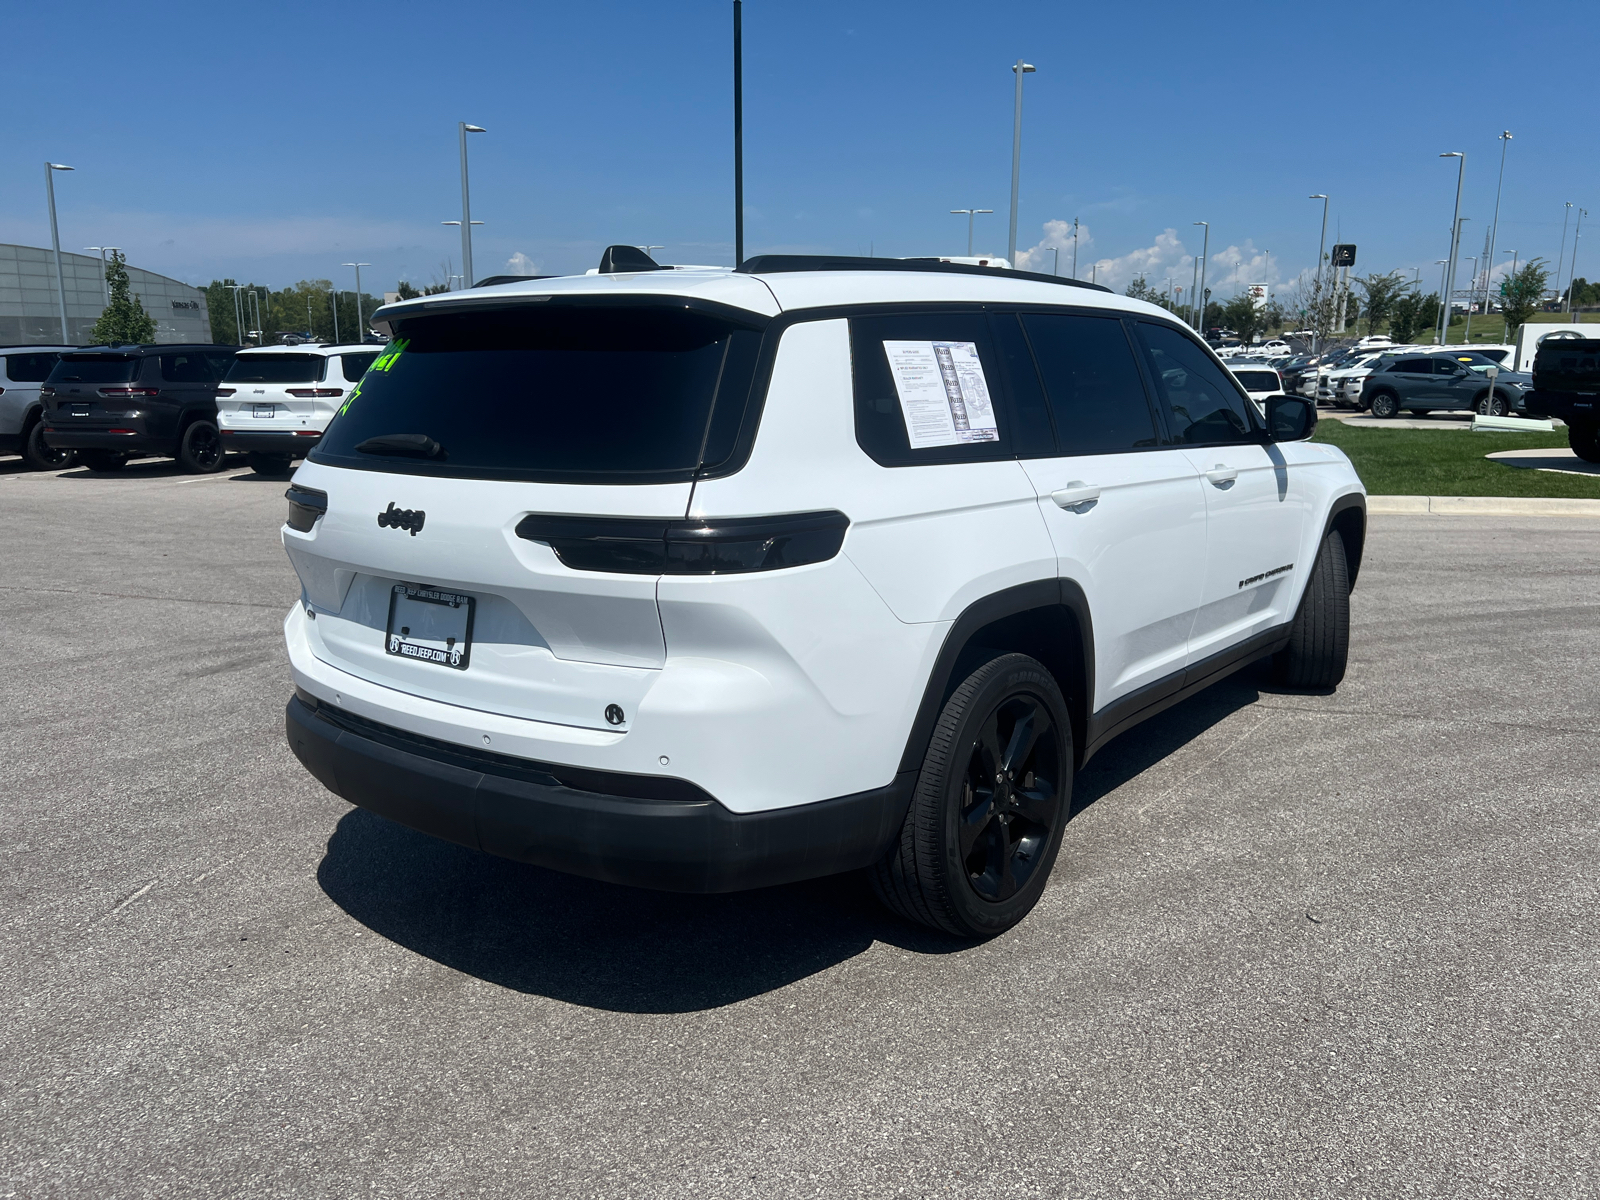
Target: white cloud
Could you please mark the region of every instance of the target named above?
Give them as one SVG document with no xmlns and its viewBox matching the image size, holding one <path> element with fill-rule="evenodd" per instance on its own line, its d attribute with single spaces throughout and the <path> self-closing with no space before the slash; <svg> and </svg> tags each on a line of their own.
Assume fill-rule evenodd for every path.
<svg viewBox="0 0 1600 1200">
<path fill-rule="evenodd" d="M 517 275 L 535 275 L 542 274 L 536 261 L 523 252 L 519 251 L 510 256 L 506 261 L 506 273 Z"/>
<path fill-rule="evenodd" d="M 1095 241 L 1087 225 L 1080 222 L 1078 229 L 1078 277 L 1120 291 L 1142 274 L 1151 286 L 1163 290 L 1169 275 L 1175 287 L 1191 287 L 1195 257 L 1172 227 L 1161 232 L 1151 244 L 1114 257 L 1089 257 Z M 1214 299 L 1229 297 L 1246 284 L 1279 281 L 1276 264 L 1266 252 L 1258 251 L 1249 240 L 1209 254 L 1206 283 Z M 1050 271 L 1055 263 L 1054 250 L 1059 247 L 1064 257 L 1071 253 L 1073 226 L 1070 220 L 1046 221 L 1042 240 L 1033 247 L 1017 252 L 1018 269 Z"/>
</svg>

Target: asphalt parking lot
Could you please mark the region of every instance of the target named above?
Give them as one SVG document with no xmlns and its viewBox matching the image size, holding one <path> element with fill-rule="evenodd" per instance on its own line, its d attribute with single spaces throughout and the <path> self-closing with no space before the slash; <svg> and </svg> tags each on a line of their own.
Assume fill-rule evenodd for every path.
<svg viewBox="0 0 1600 1200">
<path fill-rule="evenodd" d="M 1216 687 L 1117 741 L 1085 771 L 1054 883 L 1029 921 L 988 945 L 955 944 L 888 918 L 854 877 L 725 897 L 665 897 L 559 876 L 436 842 L 349 807 L 307 776 L 284 746 L 281 710 L 291 688 L 278 625 L 299 589 L 278 542 L 284 485 L 238 469 L 196 478 L 150 462 L 113 477 L 26 474 L 0 459 L 0 629 L 6 650 L 0 970 L 0 1196 L 1272 1196 L 1593 1196 L 1600 1180 L 1600 638 L 1600 520 L 1375 516 L 1354 608 L 1351 671 L 1337 695 L 1279 694 L 1256 672 Z"/>
</svg>

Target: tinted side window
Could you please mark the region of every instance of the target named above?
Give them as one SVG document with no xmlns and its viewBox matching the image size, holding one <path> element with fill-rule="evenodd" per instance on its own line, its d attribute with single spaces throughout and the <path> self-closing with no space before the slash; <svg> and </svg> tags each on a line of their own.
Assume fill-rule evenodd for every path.
<svg viewBox="0 0 1600 1200">
<path fill-rule="evenodd" d="M 221 381 L 229 370 L 235 357 L 234 352 L 212 352 L 203 356 L 208 364 L 210 372 L 210 380 L 214 382 Z"/>
<path fill-rule="evenodd" d="M 1027 314 L 1023 319 L 1042 375 L 1056 425 L 1061 455 L 1072 455 L 1149 448 L 1159 444 L 1155 423 L 1127 334 L 1120 319 L 1066 314 Z"/>
<path fill-rule="evenodd" d="M 1458 374 L 1456 363 L 1452 360 L 1447 358 L 1435 358 L 1430 361 L 1432 365 L 1432 373 L 1439 376 L 1454 376 Z"/>
<path fill-rule="evenodd" d="M 214 375 L 212 367 L 205 357 L 198 353 L 185 353 L 163 355 L 159 356 L 162 381 L 176 383 L 205 383 L 214 381 L 218 376 Z"/>
<path fill-rule="evenodd" d="M 44 381 L 55 364 L 59 355 L 55 353 L 41 353 L 37 354 L 15 354 L 6 356 L 6 373 L 10 381 L 19 383 Z"/>
<path fill-rule="evenodd" d="M 1056 435 L 1031 348 L 1019 322 L 1019 315 L 1012 313 L 991 314 L 990 324 L 1005 373 L 1006 389 L 1014 425 L 1011 441 L 1018 458 L 1054 457 L 1057 453 Z"/>
<path fill-rule="evenodd" d="M 922 312 L 888 316 L 854 318 L 850 321 L 857 439 L 864 451 L 881 465 L 894 466 L 995 460 L 1014 457 L 1011 419 L 1001 404 L 999 363 L 983 312 Z"/>
<path fill-rule="evenodd" d="M 1171 327 L 1142 322 L 1137 325 L 1175 441 L 1196 445 L 1254 441 L 1248 401 L 1225 370 L 1212 361 L 1198 344 Z"/>
<path fill-rule="evenodd" d="M 1427 359 L 1403 359 L 1394 363 L 1390 370 L 1397 373 L 1420 374 L 1428 374 L 1432 372 Z"/>
<path fill-rule="evenodd" d="M 378 352 L 346 354 L 341 357 L 344 380 L 351 382 L 359 381 L 378 356 Z"/>
</svg>

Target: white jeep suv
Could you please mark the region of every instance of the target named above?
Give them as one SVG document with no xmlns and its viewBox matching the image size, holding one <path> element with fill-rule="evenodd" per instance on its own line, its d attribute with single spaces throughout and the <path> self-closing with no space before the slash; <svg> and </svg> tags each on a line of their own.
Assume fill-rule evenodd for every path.
<svg viewBox="0 0 1600 1200">
<path fill-rule="evenodd" d="M 314 446 L 346 395 L 382 351 L 377 346 L 296 344 L 243 350 L 235 357 L 216 393 L 219 430 L 225 451 L 245 451 L 251 466 L 260 474 L 282 473 Z"/>
<path fill-rule="evenodd" d="M 287 740 L 308 769 L 342 798 L 417 829 L 501 856 L 604 880 L 671 890 L 727 892 L 867 867 L 884 902 L 908 918 L 973 938 L 1020 921 L 1042 893 L 1072 811 L 1073 772 L 1116 735 L 1250 662 L 1272 655 L 1286 685 L 1331 689 L 1345 672 L 1349 599 L 1366 532 L 1364 488 L 1339 449 L 1308 442 L 1315 410 L 1298 396 L 1268 399 L 1264 419 L 1213 353 L 1160 308 L 1072 280 L 958 264 L 762 255 L 738 269 L 638 269 L 500 285 L 387 305 L 375 317 L 393 336 L 294 477 L 282 539 L 304 591 L 284 623 L 296 690 L 287 708 Z"/>
</svg>

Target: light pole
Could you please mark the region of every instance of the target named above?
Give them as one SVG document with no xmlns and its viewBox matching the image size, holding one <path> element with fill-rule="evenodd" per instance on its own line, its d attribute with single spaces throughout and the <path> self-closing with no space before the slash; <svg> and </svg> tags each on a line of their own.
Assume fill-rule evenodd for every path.
<svg viewBox="0 0 1600 1200">
<path fill-rule="evenodd" d="M 1443 293 L 1448 265 L 1449 259 L 1436 260 L 1436 265 L 1441 265 L 1441 293 Z M 1436 344 L 1444 344 L 1438 338 L 1438 325 L 1436 320 L 1435 332 L 1436 336 Z"/>
<path fill-rule="evenodd" d="M 64 277 L 62 265 L 53 188 L 53 172 L 75 170 L 70 166 L 47 162 L 45 163 L 46 171 L 47 197 L 51 229 L 53 250 L 58 288 L 58 305 L 61 333 L 61 344 L 67 344 L 67 321 L 64 286 Z"/>
<path fill-rule="evenodd" d="M 976 214 L 991 214 L 993 210 L 969 208 L 968 209 L 950 210 L 951 215 L 969 215 L 969 232 L 967 246 L 967 257 L 973 256 L 974 231 L 974 219 Z"/>
<path fill-rule="evenodd" d="M 1204 336 L 1205 305 L 1207 297 L 1205 286 L 1209 235 L 1209 223 L 1202 221 L 1197 221 L 1192 224 L 1204 227 L 1203 248 L 1200 260 L 1200 273 L 1198 298 L 1200 306 L 1199 317 L 1199 323 L 1195 328 Z"/>
<path fill-rule="evenodd" d="M 1513 257 L 1513 261 L 1510 279 L 1514 280 L 1517 274 L 1518 260 L 1518 251 L 1512 250 L 1510 251 L 1502 251 L 1501 253 L 1509 254 Z M 1509 340 L 1509 323 L 1503 320 L 1503 341 Z M 1502 308 L 1504 318 L 1504 307 L 1503 310 Z"/>
<path fill-rule="evenodd" d="M 1053 247 L 1053 265 L 1052 276 L 1059 276 L 1059 247 Z"/>
<path fill-rule="evenodd" d="M 1579 241 L 1581 237 L 1581 221 L 1587 214 L 1587 210 L 1580 207 L 1574 229 L 1574 247 L 1569 274 L 1567 305 L 1567 312 L 1570 316 L 1574 310 L 1575 272 Z"/>
<path fill-rule="evenodd" d="M 664 245 L 641 245 L 637 247 L 639 249 L 648 256 L 652 250 L 657 249 L 664 248 Z"/>
<path fill-rule="evenodd" d="M 1020 177 L 1021 124 L 1024 74 L 1036 72 L 1035 67 L 1019 59 L 1012 68 L 1015 75 L 1015 96 L 1010 215 L 1007 262 L 1015 269 L 1018 219 L 1018 197 Z"/>
<path fill-rule="evenodd" d="M 360 276 L 360 267 L 372 264 L 366 263 L 347 262 L 341 265 L 355 267 L 356 289 L 357 324 L 357 342 L 364 343 L 366 338 L 362 305 L 362 294 Z M 465 278 L 470 279 L 470 266 L 466 268 L 468 274 Z M 470 286 L 469 282 L 466 286 Z"/>
<path fill-rule="evenodd" d="M 1466 314 L 1466 324 L 1464 334 L 1464 345 L 1471 342 L 1470 332 L 1472 309 L 1476 299 L 1476 278 L 1479 260 L 1476 256 L 1468 259 L 1473 265 L 1471 292 Z"/>
<path fill-rule="evenodd" d="M 744 260 L 743 163 L 742 78 L 742 0 L 733 0 L 733 64 L 734 201 L 735 211 L 735 269 L 741 268 Z"/>
<path fill-rule="evenodd" d="M 1079 235 L 1079 221 L 1075 216 L 1073 224 L 1073 261 L 1072 278 L 1076 279 Z"/>
<path fill-rule="evenodd" d="M 1451 295 L 1454 285 L 1455 265 L 1459 249 L 1460 219 L 1460 205 L 1464 173 L 1465 154 L 1461 152 L 1443 152 L 1438 157 L 1454 157 L 1458 159 L 1458 180 L 1446 277 L 1445 290 L 1441 328 L 1440 345 L 1447 344 L 1451 312 Z"/>
<path fill-rule="evenodd" d="M 1194 306 L 1195 298 L 1198 293 L 1199 265 L 1199 257 L 1195 256 L 1192 261 L 1192 276 L 1190 293 L 1189 316 L 1191 326 L 1197 328 Z"/>
<path fill-rule="evenodd" d="M 102 274 L 105 285 L 105 292 L 107 303 L 110 303 L 109 280 L 106 274 L 106 253 L 119 251 L 123 248 L 110 246 L 100 247 L 83 247 L 87 251 L 99 251 L 102 264 Z"/>
<path fill-rule="evenodd" d="M 1313 328 L 1312 353 L 1318 353 L 1320 348 L 1320 318 L 1317 314 L 1322 307 L 1322 267 L 1325 250 L 1326 226 L 1328 213 L 1329 197 L 1325 194 L 1313 194 L 1307 198 L 1324 200 L 1324 204 L 1314 289 L 1315 302 Z"/>
<path fill-rule="evenodd" d="M 244 341 L 243 334 L 243 320 L 241 312 L 241 306 L 240 295 L 243 285 L 233 284 L 223 284 L 224 288 L 233 292 L 233 303 L 235 319 L 235 330 L 238 344 L 242 345 Z"/>
<path fill-rule="evenodd" d="M 1565 208 L 1561 246 L 1557 261 L 1557 272 L 1555 282 L 1558 301 L 1560 297 L 1561 287 L 1560 275 L 1565 258 L 1565 242 L 1567 230 L 1570 220 L 1573 202 L 1565 202 Z"/>
<path fill-rule="evenodd" d="M 467 134 L 487 132 L 484 128 L 464 122 L 458 122 L 459 132 L 463 215 L 461 219 L 463 266 L 466 287 L 471 288 L 473 281 L 473 272 L 471 252 L 471 226 L 468 175 Z M 358 311 L 360 306 L 358 282 Z"/>
<path fill-rule="evenodd" d="M 455 220 L 447 220 L 440 223 L 445 226 L 462 226 L 462 222 Z M 480 226 L 485 224 L 481 221 L 474 220 L 469 222 L 471 226 Z M 452 275 L 449 279 L 453 280 L 459 276 Z M 464 283 L 463 290 L 466 286 Z"/>
<path fill-rule="evenodd" d="M 1513 136 L 1507 129 L 1499 136 L 1502 143 L 1502 155 L 1497 186 L 1495 208 L 1489 233 L 1485 272 L 1486 273 L 1484 294 L 1485 300 L 1485 316 L 1488 312 L 1490 303 L 1490 288 L 1498 230 L 1498 217 L 1504 173 L 1506 151 Z"/>
<path fill-rule="evenodd" d="M 333 333 L 333 339 L 335 344 L 339 344 L 337 309 L 337 297 L 338 293 L 337 289 L 330 288 L 330 307 L 332 319 Z"/>
</svg>

